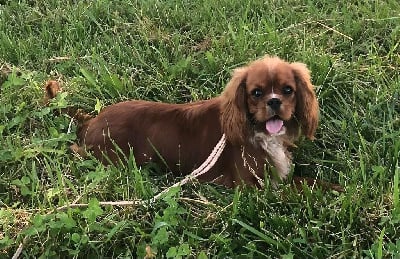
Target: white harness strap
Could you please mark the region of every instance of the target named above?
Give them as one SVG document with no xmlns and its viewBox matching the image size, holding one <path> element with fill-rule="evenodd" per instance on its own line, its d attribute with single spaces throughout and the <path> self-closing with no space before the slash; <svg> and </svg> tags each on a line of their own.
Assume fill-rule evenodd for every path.
<svg viewBox="0 0 400 259">
<path fill-rule="evenodd" d="M 161 192 L 150 199 L 150 202 L 153 202 L 160 198 L 163 194 L 167 192 L 172 188 L 186 184 L 188 181 L 198 177 L 198 176 L 202 175 L 210 170 L 215 164 L 219 158 L 226 145 L 226 137 L 224 133 L 221 138 L 211 153 L 205 161 L 196 169 L 194 171 L 179 182 L 174 184 Z"/>
</svg>

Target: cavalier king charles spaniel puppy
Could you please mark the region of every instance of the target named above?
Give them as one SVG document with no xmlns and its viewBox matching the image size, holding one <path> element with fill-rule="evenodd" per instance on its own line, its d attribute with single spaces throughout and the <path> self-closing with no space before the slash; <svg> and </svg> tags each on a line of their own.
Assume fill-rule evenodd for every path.
<svg viewBox="0 0 400 259">
<path fill-rule="evenodd" d="M 117 164 L 132 153 L 138 166 L 151 162 L 157 163 L 178 175 L 187 175 L 204 162 L 224 133 L 226 137 L 226 145 L 215 165 L 206 173 L 198 177 L 201 182 L 212 182 L 230 187 L 243 184 L 259 186 L 266 173 L 285 180 L 291 169 L 292 158 L 288 148 L 295 146 L 294 142 L 301 135 L 313 140 L 318 122 L 318 104 L 306 64 L 286 62 L 277 57 L 264 56 L 264 58 L 251 62 L 246 66 L 235 69 L 231 78 L 222 94 L 211 99 L 182 104 L 171 104 L 138 100 L 120 102 L 104 108 L 95 118 L 78 112 L 72 115 L 78 120 L 77 136 L 79 142 L 71 147 L 80 154 L 87 150 L 105 164 L 112 163 Z M 47 99 L 54 98 L 60 88 L 56 81 L 49 81 L 46 86 Z"/>
</svg>

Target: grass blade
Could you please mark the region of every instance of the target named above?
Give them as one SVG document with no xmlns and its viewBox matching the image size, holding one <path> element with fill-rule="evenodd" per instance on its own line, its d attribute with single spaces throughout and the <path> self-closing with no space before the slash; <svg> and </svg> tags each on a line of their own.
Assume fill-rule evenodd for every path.
<svg viewBox="0 0 400 259">
<path fill-rule="evenodd" d="M 244 228 L 260 238 L 267 243 L 276 247 L 283 251 L 285 250 L 285 247 L 280 243 L 271 237 L 270 237 L 263 233 L 251 226 L 237 219 L 233 219 L 232 222 L 238 224 Z"/>
</svg>

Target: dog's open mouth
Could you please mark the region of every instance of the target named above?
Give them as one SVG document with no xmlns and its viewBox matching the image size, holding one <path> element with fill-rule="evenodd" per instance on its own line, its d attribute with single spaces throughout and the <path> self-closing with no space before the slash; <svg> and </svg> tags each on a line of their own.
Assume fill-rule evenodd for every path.
<svg viewBox="0 0 400 259">
<path fill-rule="evenodd" d="M 274 116 L 266 122 L 266 129 L 269 134 L 276 134 L 281 131 L 281 130 L 283 126 L 283 120 L 278 117 L 279 116 Z"/>
</svg>

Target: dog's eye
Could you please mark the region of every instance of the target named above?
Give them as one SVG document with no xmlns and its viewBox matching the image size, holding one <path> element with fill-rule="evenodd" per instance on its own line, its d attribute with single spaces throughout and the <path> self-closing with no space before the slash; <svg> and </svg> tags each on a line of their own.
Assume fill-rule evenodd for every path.
<svg viewBox="0 0 400 259">
<path fill-rule="evenodd" d="M 262 90 L 258 88 L 257 88 L 253 90 L 252 90 L 251 94 L 255 97 L 258 98 L 262 96 L 263 94 Z"/>
<path fill-rule="evenodd" d="M 284 86 L 282 90 L 283 94 L 288 95 L 292 93 L 293 93 L 293 88 L 290 86 Z"/>
</svg>

